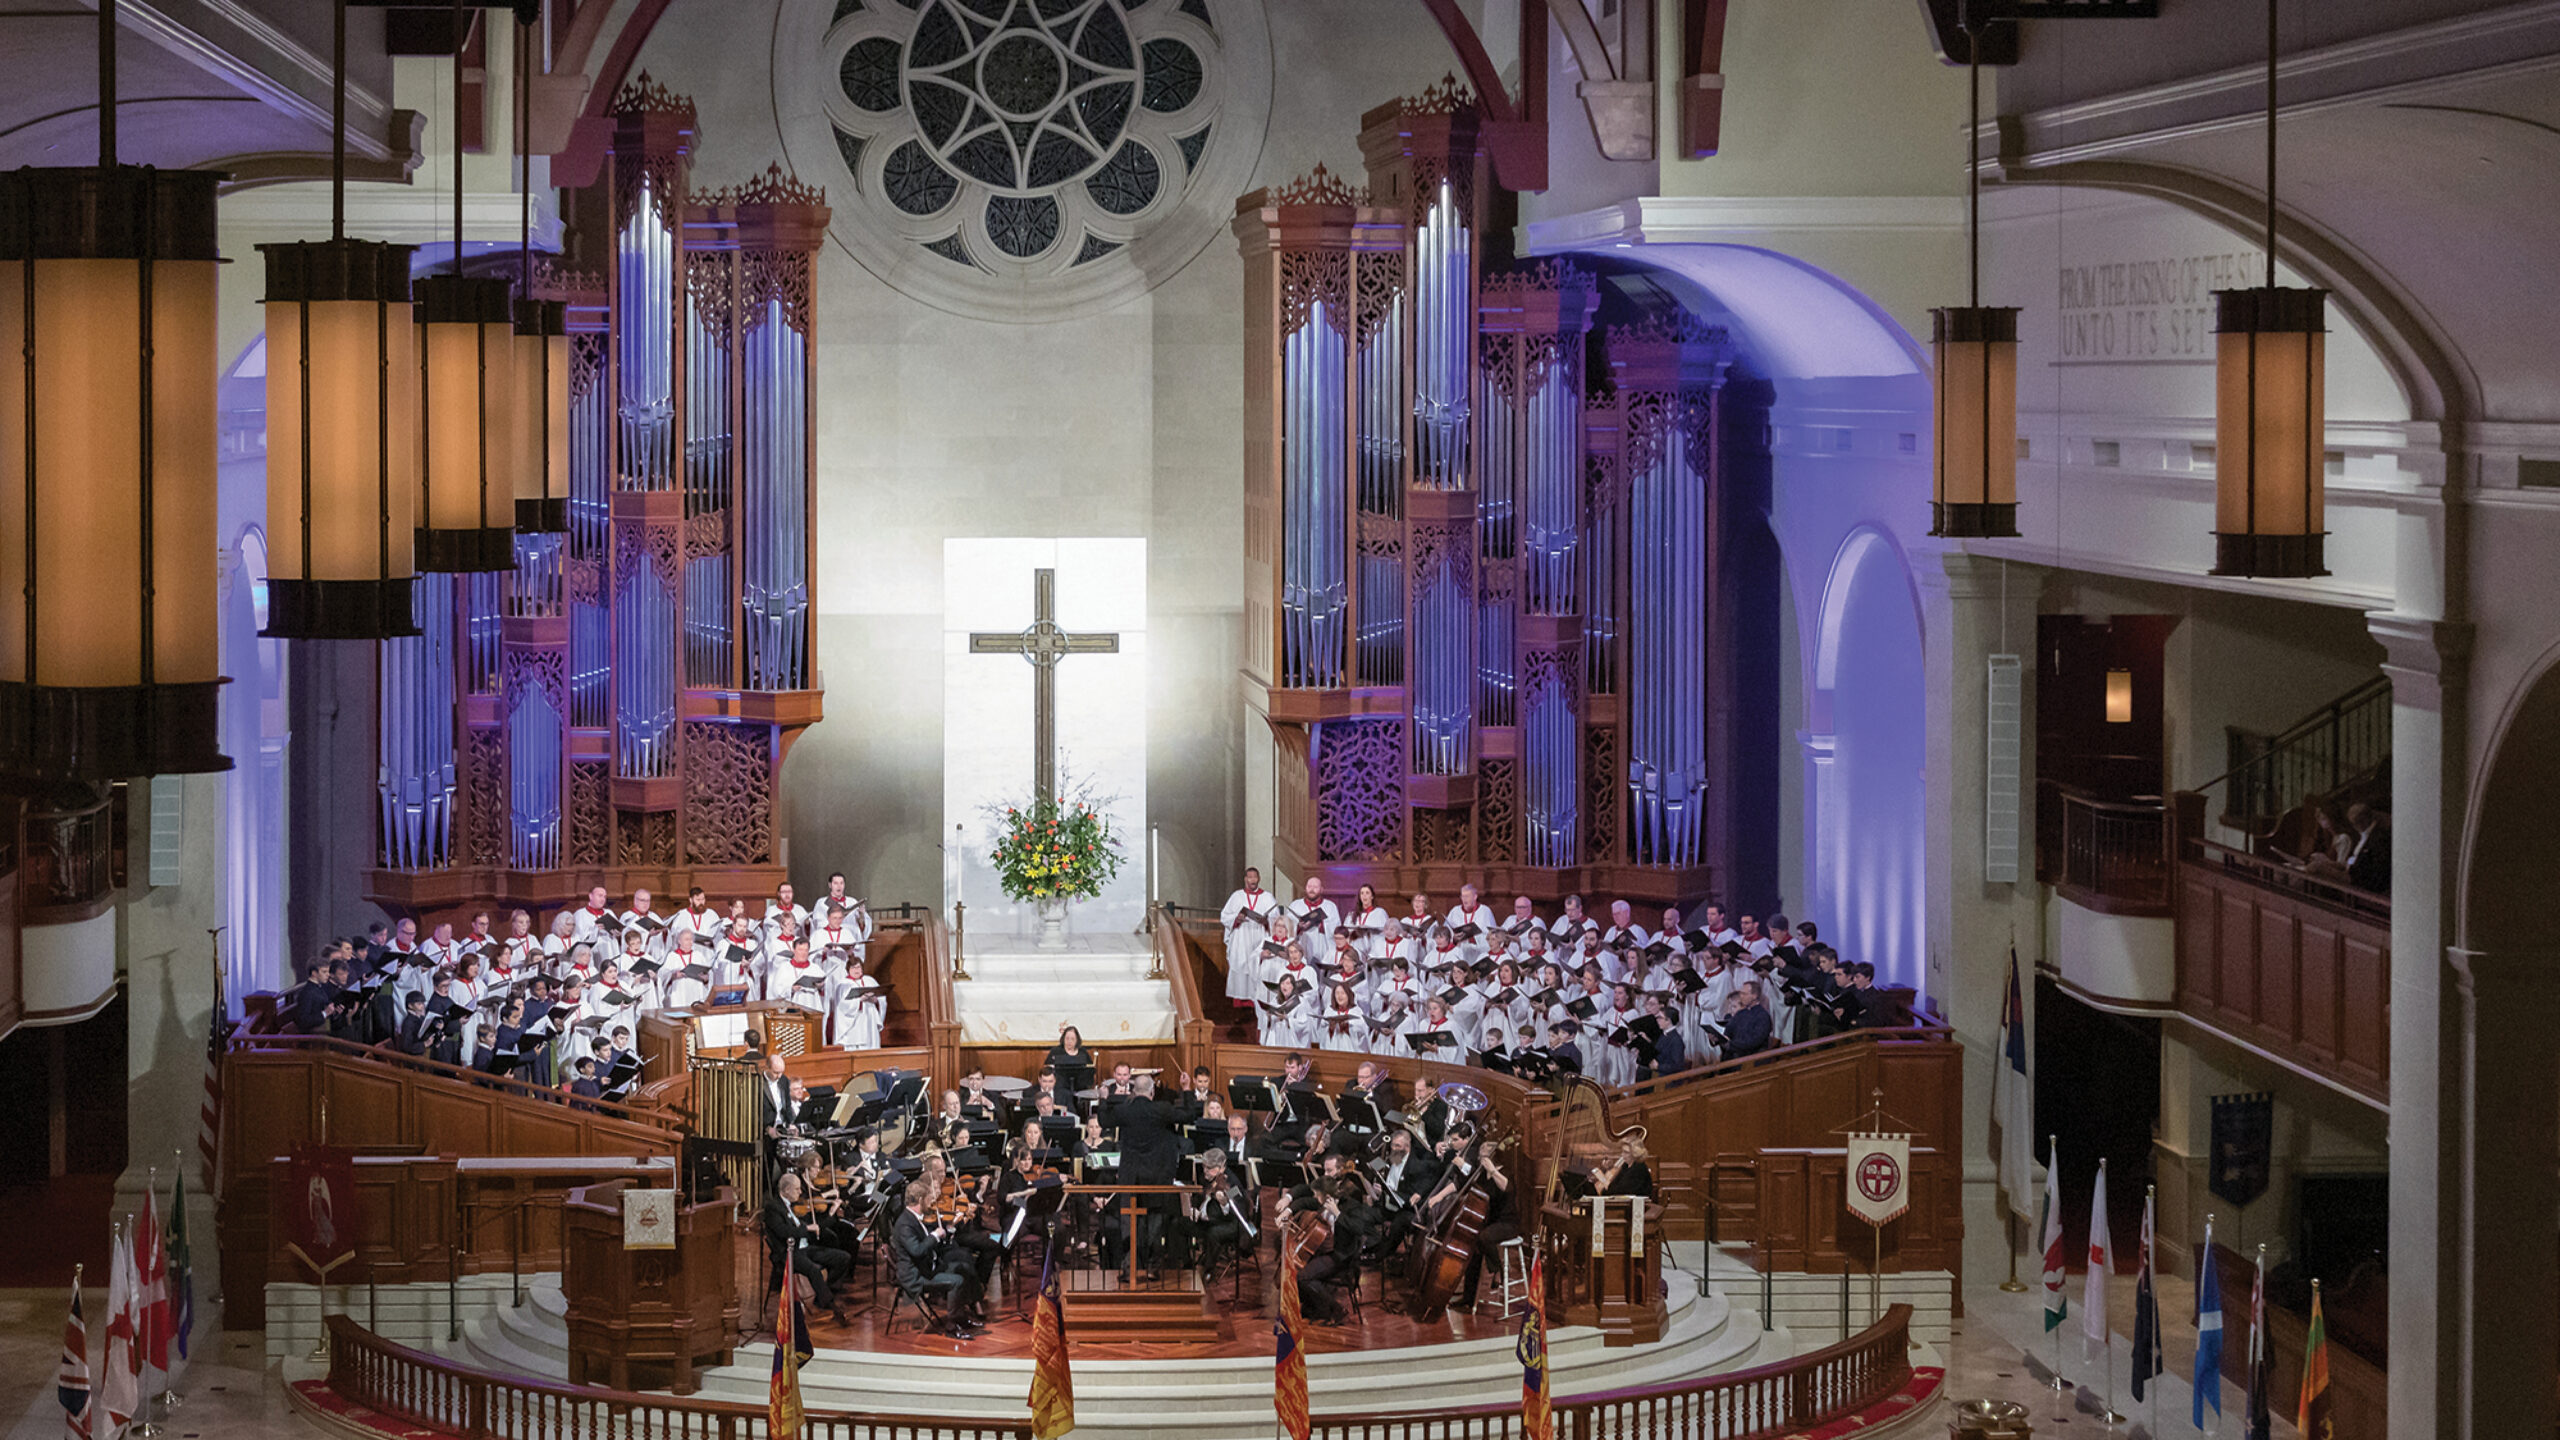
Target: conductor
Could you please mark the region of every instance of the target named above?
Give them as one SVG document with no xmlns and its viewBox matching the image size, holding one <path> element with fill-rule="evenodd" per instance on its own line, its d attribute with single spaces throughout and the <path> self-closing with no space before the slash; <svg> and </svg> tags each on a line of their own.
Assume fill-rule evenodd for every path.
<svg viewBox="0 0 2560 1440">
<path fill-rule="evenodd" d="M 1183 1148 L 1177 1127 L 1180 1123 L 1173 1109 L 1157 1100 L 1154 1076 L 1137 1076 L 1132 1082 L 1132 1095 L 1106 1097 L 1099 1115 L 1105 1127 L 1117 1128 L 1120 1140 L 1120 1180 L 1132 1185 L 1170 1185 L 1176 1182 L 1178 1160 Z M 1161 1278 L 1162 1240 L 1167 1219 L 1174 1209 L 1172 1195 L 1158 1194 L 1145 1196 L 1145 1212 L 1140 1222 L 1138 1258 L 1152 1280 Z"/>
</svg>

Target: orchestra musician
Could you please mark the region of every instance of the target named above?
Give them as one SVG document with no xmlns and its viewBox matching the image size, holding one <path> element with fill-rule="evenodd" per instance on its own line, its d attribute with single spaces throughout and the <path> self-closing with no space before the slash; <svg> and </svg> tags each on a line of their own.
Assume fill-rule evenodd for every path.
<svg viewBox="0 0 2560 1440">
<path fill-rule="evenodd" d="M 1386 1155 L 1374 1164 L 1379 1178 L 1379 1203 L 1385 1218 L 1377 1249 L 1381 1255 L 1391 1255 L 1401 1249 L 1415 1228 L 1418 1204 L 1434 1190 L 1442 1169 L 1438 1159 L 1416 1144 L 1410 1131 L 1396 1130 L 1388 1134 Z"/>
<path fill-rule="evenodd" d="M 1178 1121 L 1172 1108 L 1156 1099 L 1154 1076 L 1137 1076 L 1130 1096 L 1104 1099 L 1099 1118 L 1119 1133 L 1122 1180 L 1133 1185 L 1170 1185 L 1176 1182 L 1178 1157 L 1181 1152 Z M 1169 1194 L 1145 1196 L 1145 1212 L 1140 1223 L 1138 1260 L 1155 1278 L 1161 1278 L 1162 1240 L 1167 1217 L 1174 1211 Z"/>
<path fill-rule="evenodd" d="M 931 1186 L 935 1199 L 929 1211 L 933 1236 L 943 1247 L 943 1264 L 967 1274 L 972 1284 L 971 1297 L 982 1293 L 1003 1246 L 988 1229 L 991 1218 L 976 1199 L 977 1181 L 950 1173 L 946 1156 L 928 1150 L 918 1179 Z"/>
<path fill-rule="evenodd" d="M 1230 1255 L 1238 1255 L 1258 1238 L 1259 1197 L 1239 1174 L 1230 1173 L 1225 1149 L 1213 1149 L 1201 1153 L 1201 1183 L 1204 1192 L 1198 1197 L 1183 1196 L 1185 1215 L 1198 1250 L 1200 1268 L 1204 1277 L 1219 1268 Z"/>
<path fill-rule="evenodd" d="M 1309 1247 L 1298 1274 L 1300 1309 L 1319 1325 L 1341 1325 L 1347 1318 L 1347 1306 L 1336 1294 L 1336 1283 L 1357 1284 L 1360 1254 L 1378 1227 L 1379 1211 L 1367 1201 L 1358 1181 L 1343 1170 L 1338 1156 L 1328 1159 L 1327 1172 L 1309 1181 L 1301 1203 L 1294 1194 L 1283 1215 L 1291 1222 L 1285 1226 L 1283 1243 Z"/>
<path fill-rule="evenodd" d="M 1594 1193 L 1607 1196 L 1638 1196 L 1650 1199 L 1655 1193 L 1655 1184 L 1640 1133 L 1631 1132 L 1620 1139 L 1618 1151 L 1606 1162 L 1593 1171 L 1591 1178 Z"/>
<path fill-rule="evenodd" d="M 1456 1304 L 1459 1311 L 1473 1310 L 1482 1269 L 1501 1243 L 1521 1235 L 1511 1177 L 1501 1167 L 1491 1145 L 1480 1135 L 1456 1145 L 1437 1186 L 1424 1203 L 1424 1221 L 1434 1221 L 1454 1205 L 1471 1180 L 1482 1182 L 1490 1202 L 1484 1224 L 1477 1232 Z"/>
<path fill-rule="evenodd" d="M 791 1271 L 808 1280 L 816 1305 L 832 1311 L 838 1324 L 850 1324 L 842 1299 L 833 1289 L 849 1272 L 852 1257 L 848 1252 L 825 1245 L 820 1230 L 798 1212 L 803 1200 L 801 1174 L 786 1169 L 764 1204 L 764 1226 L 768 1242 L 777 1261 L 787 1254 Z"/>
<path fill-rule="evenodd" d="M 921 1177 L 905 1187 L 904 1206 L 893 1224 L 890 1240 L 895 1278 L 901 1289 L 913 1292 L 944 1291 L 951 1299 L 941 1332 L 957 1339 L 974 1339 L 984 1328 L 982 1319 L 975 1319 L 983 1289 L 972 1266 L 960 1260 L 935 1236 L 926 1212 L 936 1201 L 936 1185 Z"/>
</svg>

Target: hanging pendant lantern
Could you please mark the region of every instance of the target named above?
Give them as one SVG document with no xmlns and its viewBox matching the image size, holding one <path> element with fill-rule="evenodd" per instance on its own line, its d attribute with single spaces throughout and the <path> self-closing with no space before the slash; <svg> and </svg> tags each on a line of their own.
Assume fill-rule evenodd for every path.
<svg viewBox="0 0 2560 1440">
<path fill-rule="evenodd" d="M 2325 575 L 2325 290 L 2284 286 L 2215 292 L 2217 310 L 2217 575 L 2302 579 Z"/>
<path fill-rule="evenodd" d="M 15 363 L 0 391 L 0 509 L 13 533 L 0 543 L 0 767 L 20 775 L 89 780 L 228 770 L 218 745 L 216 202 L 220 174 L 117 165 L 108 139 L 98 167 L 24 169 L 0 174 L 0 342 Z"/>
<path fill-rule="evenodd" d="M 414 283 L 421 340 L 420 407 L 423 429 L 422 464 L 424 487 L 416 534 L 416 568 L 430 572 L 482 572 L 514 569 L 513 540 L 516 488 L 512 474 L 518 441 L 513 429 L 515 340 L 509 289 L 504 280 L 447 274 L 423 277 Z"/>
<path fill-rule="evenodd" d="M 410 280 L 412 246 L 338 239 L 259 246 L 267 265 L 268 522 L 271 530 L 268 637 L 296 639 L 379 639 L 417 635 L 412 610 L 418 467 L 416 339 Z"/>
<path fill-rule="evenodd" d="M 1932 340 L 1936 374 L 1932 535 L 1968 538 L 2016 537 L 2017 307 L 1966 306 L 1934 308 Z"/>
<path fill-rule="evenodd" d="M 564 301 L 520 298 L 514 302 L 512 342 L 515 388 L 513 411 L 516 493 L 514 525 L 519 532 L 561 533 L 567 530 L 570 353 Z"/>
</svg>

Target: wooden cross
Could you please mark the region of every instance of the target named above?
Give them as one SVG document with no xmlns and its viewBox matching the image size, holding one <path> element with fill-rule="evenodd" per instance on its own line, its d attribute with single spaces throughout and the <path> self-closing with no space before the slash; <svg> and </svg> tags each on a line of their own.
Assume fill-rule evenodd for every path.
<svg viewBox="0 0 2560 1440">
<path fill-rule="evenodd" d="M 1117 653 L 1120 647 L 1118 634 L 1066 632 L 1055 620 L 1055 570 L 1042 567 L 1034 571 L 1034 621 L 1020 633 L 976 632 L 969 635 L 972 654 L 1011 653 L 1021 654 L 1034 667 L 1035 803 L 1055 799 L 1055 668 L 1064 655 L 1079 653 Z"/>
</svg>

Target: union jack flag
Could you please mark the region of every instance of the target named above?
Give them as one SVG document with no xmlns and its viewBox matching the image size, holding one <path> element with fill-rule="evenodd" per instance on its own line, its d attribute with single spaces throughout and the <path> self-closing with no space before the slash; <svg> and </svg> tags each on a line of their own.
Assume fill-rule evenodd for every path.
<svg viewBox="0 0 2560 1440">
<path fill-rule="evenodd" d="M 73 1440 L 87 1440 L 92 1393 L 90 1371 L 86 1353 L 87 1340 L 80 1295 L 80 1267 L 75 1267 L 62 1359 L 57 1382 L 58 1398 L 66 1413 L 66 1434 Z"/>
</svg>

